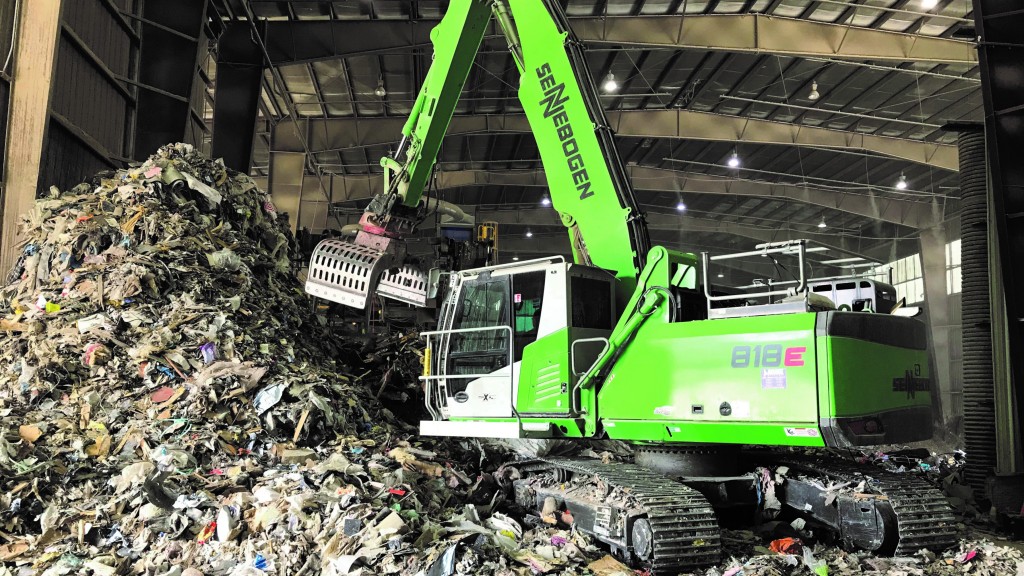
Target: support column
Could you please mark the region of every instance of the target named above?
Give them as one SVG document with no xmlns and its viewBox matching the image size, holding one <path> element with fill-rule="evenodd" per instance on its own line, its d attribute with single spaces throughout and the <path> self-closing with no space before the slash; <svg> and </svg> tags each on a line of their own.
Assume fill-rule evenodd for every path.
<svg viewBox="0 0 1024 576">
<path fill-rule="evenodd" d="M 950 320 L 949 299 L 946 272 L 946 246 L 947 240 L 944 227 L 940 225 L 920 232 L 920 248 L 925 294 L 925 308 L 930 344 L 929 348 L 932 352 L 930 359 L 933 388 L 932 402 L 935 411 L 934 416 L 940 425 L 948 421 L 952 402 L 951 390 L 950 343 Z"/>
<path fill-rule="evenodd" d="M 292 232 L 296 232 L 299 221 L 306 157 L 301 145 L 301 137 L 295 123 L 288 119 L 282 119 L 272 128 L 268 190 L 276 207 L 279 212 L 288 214 L 289 222 Z"/>
<path fill-rule="evenodd" d="M 1024 400 L 1024 306 L 1020 302 L 1024 287 L 1024 269 L 1021 265 L 1024 249 L 1024 166 L 1019 157 L 1024 147 L 1024 75 L 1024 44 L 1020 32 L 1024 25 L 1024 13 L 1018 0 L 973 0 L 973 15 L 980 40 L 978 48 L 987 148 L 987 165 L 991 188 L 991 223 L 994 228 L 997 251 L 990 256 L 1001 265 L 1001 298 L 997 297 L 998 312 L 1006 318 L 1005 331 L 998 335 L 1008 344 L 1009 380 L 996 383 L 993 402 L 1003 404 L 996 414 L 994 448 L 997 472 L 1004 475 L 1017 474 L 1018 494 L 1010 500 L 999 498 L 993 490 L 993 504 L 999 509 L 1016 507 L 1015 513 L 1019 514 L 1024 495 L 1024 466 L 1018 450 L 1012 454 L 1010 446 L 1019 446 L 1024 426 L 1021 405 Z M 967 258 L 964 259 L 964 278 L 966 291 Z"/>
<path fill-rule="evenodd" d="M 1009 331 L 1014 327 L 1007 316 L 1006 294 L 1003 289 L 1005 272 L 997 258 L 991 257 L 989 261 L 990 284 L 989 291 L 991 318 L 993 382 L 996 449 L 996 476 L 1017 475 L 1020 483 L 1020 471 L 1024 470 L 1024 454 L 1021 449 L 1020 429 L 1017 425 L 1021 416 L 1017 411 L 1018 402 L 1012 382 L 1012 349 Z M 999 235 L 989 226 L 988 233 L 988 251 L 991 256 L 1001 252 Z M 989 187 L 989 221 L 995 221 L 996 212 L 992 195 L 994 191 Z M 1014 502 L 1007 509 L 1020 509 L 1024 504 L 1018 505 Z M 1024 500 L 1024 492 L 1020 493 L 1018 500 Z"/>
<path fill-rule="evenodd" d="M 32 208 L 34 202 L 39 179 L 49 115 L 50 99 L 60 28 L 62 0 L 32 0 L 21 3 L 18 26 L 19 34 L 15 52 L 6 161 L 6 181 L 3 187 L 2 237 L 0 244 L 0 274 L 6 275 L 17 259 L 20 249 L 18 245 L 18 217 Z"/>
</svg>

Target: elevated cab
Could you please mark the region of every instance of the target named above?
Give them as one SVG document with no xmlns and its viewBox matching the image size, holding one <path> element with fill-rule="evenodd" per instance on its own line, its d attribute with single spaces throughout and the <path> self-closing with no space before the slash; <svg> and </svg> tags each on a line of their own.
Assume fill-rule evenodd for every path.
<svg viewBox="0 0 1024 576">
<path fill-rule="evenodd" d="M 581 372 L 592 364 L 612 328 L 615 316 L 613 287 L 614 277 L 602 270 L 565 262 L 561 257 L 556 257 L 453 273 L 448 299 L 443 303 L 438 331 L 427 333 L 428 356 L 425 380 L 428 411 L 433 419 L 420 424 L 424 435 L 452 435 L 514 437 L 523 435 L 521 418 L 569 417 L 574 410 L 572 393 Z"/>
</svg>

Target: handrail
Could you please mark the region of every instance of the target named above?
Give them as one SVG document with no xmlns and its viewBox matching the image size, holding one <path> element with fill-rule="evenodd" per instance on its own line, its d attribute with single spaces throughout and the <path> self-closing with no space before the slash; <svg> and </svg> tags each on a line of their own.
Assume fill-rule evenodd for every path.
<svg viewBox="0 0 1024 576">
<path fill-rule="evenodd" d="M 554 264 L 559 262 L 566 263 L 567 261 L 565 257 L 560 255 L 555 255 L 527 260 L 510 262 L 483 267 L 463 270 L 452 272 L 456 275 L 469 276 L 480 272 L 500 270 L 545 262 Z"/>
<path fill-rule="evenodd" d="M 509 375 L 508 373 L 510 394 L 514 387 L 513 330 L 511 326 L 503 325 L 499 326 L 491 326 L 451 329 L 423 332 L 419 334 L 426 339 L 429 348 L 431 336 L 450 336 L 460 334 L 494 331 L 504 331 L 508 333 L 507 347 Z M 432 417 L 439 420 L 438 416 L 442 416 L 440 400 L 438 398 L 438 411 L 434 410 L 430 403 L 432 399 L 432 387 L 430 383 L 450 379 L 487 378 L 503 377 L 498 374 L 460 375 L 436 374 L 431 366 L 431 376 L 420 376 L 419 380 L 428 382 L 425 392 L 425 404 Z M 512 414 L 517 414 L 514 403 L 516 398 L 510 398 Z M 449 349 L 443 357 L 448 358 L 451 352 Z M 439 355 L 431 359 L 436 361 L 443 356 Z"/>
<path fill-rule="evenodd" d="M 582 410 L 582 406 L 577 406 L 579 395 L 581 389 L 580 384 L 582 377 L 591 372 L 596 364 L 607 354 L 610 349 L 610 340 L 606 337 L 597 337 L 593 338 L 581 339 L 572 342 L 570 350 L 570 368 L 577 380 L 573 387 L 570 399 L 570 406 L 573 416 L 578 416 Z M 604 346 L 600 353 L 596 356 L 592 364 L 585 370 L 581 372 L 576 372 L 575 359 L 575 351 L 577 343 L 586 342 L 599 342 L 604 341 Z"/>
<path fill-rule="evenodd" d="M 704 292 L 708 302 L 709 312 L 711 302 L 722 301 L 738 300 L 779 295 L 790 295 L 803 293 L 807 292 L 806 263 L 806 240 L 795 240 L 776 246 L 766 246 L 762 249 L 748 252 L 722 255 L 710 256 L 708 252 L 702 252 L 702 264 Z M 708 272 L 709 264 L 712 260 L 717 261 L 753 256 L 762 256 L 770 254 L 791 254 L 794 247 L 798 248 L 799 268 L 799 280 L 794 292 L 787 290 L 771 290 L 763 292 L 716 296 L 711 295 L 711 284 Z"/>
<path fill-rule="evenodd" d="M 583 375 L 590 371 L 593 366 L 593 364 L 605 354 L 610 346 L 610 340 L 606 337 L 595 337 L 593 338 L 579 339 L 572 342 L 570 349 L 570 366 L 574 375 L 578 377 Z M 588 343 L 590 342 L 604 342 L 604 346 L 602 350 L 597 356 L 591 366 L 582 371 L 576 371 L 575 356 L 576 345 L 580 343 Z"/>
<path fill-rule="evenodd" d="M 511 336 L 512 330 L 511 326 L 506 325 L 494 326 L 462 328 L 421 332 L 420 336 L 430 336 L 446 334 L 453 334 L 475 332 L 481 332 L 495 330 L 508 330 Z"/>
</svg>

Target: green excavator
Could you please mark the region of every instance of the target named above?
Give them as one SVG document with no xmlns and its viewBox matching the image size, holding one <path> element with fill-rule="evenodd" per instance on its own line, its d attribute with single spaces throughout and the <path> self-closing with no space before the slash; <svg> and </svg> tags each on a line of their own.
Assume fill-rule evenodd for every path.
<svg viewBox="0 0 1024 576">
<path fill-rule="evenodd" d="M 585 459 L 541 458 L 515 464 L 510 474 L 515 501 L 572 523 L 607 544 L 623 559 L 664 574 L 718 562 L 722 542 L 716 512 L 750 500 L 768 517 L 782 510 L 851 547 L 898 555 L 950 546 L 955 541 L 953 514 L 939 491 L 912 475 L 894 475 L 834 457 L 809 456 L 795 446 L 838 450 L 928 440 L 932 434 L 931 386 L 925 328 L 918 320 L 888 313 L 895 308 L 893 287 L 867 279 L 857 282 L 856 312 L 835 309 L 836 286 L 809 281 L 805 272 L 808 241 L 765 244 L 746 254 L 697 256 L 650 244 L 646 224 L 619 156 L 581 46 L 557 0 L 453 0 L 431 35 L 435 56 L 393 156 L 382 159 L 385 188 L 365 208 L 354 240 L 326 239 L 313 252 L 306 287 L 308 293 L 361 309 L 374 294 L 421 306 L 437 297 L 438 329 L 427 333 L 424 385 L 428 419 L 420 423 L 423 436 L 552 439 L 615 439 L 636 444 L 636 463 L 610 464 Z M 570 236 L 573 262 L 558 256 L 465 270 L 423 271 L 411 263 L 404 240 L 440 201 L 424 197 L 440 146 L 476 54 L 493 21 L 505 38 L 520 74 L 518 96 L 539 148 L 551 200 Z M 754 255 L 795 258 L 797 279 L 789 287 L 767 286 L 761 292 L 726 295 L 712 286 L 710 269 L 726 259 Z"/>
</svg>

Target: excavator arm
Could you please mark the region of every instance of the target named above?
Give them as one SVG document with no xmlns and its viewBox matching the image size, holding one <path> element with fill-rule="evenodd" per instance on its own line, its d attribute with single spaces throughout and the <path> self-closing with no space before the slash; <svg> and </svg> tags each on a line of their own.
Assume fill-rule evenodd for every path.
<svg viewBox="0 0 1024 576">
<path fill-rule="evenodd" d="M 325 240 L 314 250 L 306 289 L 311 294 L 359 308 L 364 307 L 368 295 L 376 293 L 418 305 L 426 302 L 427 275 L 407 264 L 403 237 L 411 233 L 423 218 L 428 204 L 423 195 L 435 166 L 437 153 L 492 15 L 506 40 L 520 74 L 519 97 L 539 150 L 552 203 L 567 228 L 575 261 L 609 270 L 618 278 L 618 299 L 622 304 L 632 295 L 650 245 L 647 229 L 615 145 L 581 46 L 570 28 L 559 2 L 550 0 L 452 0 L 445 16 L 430 34 L 434 49 L 434 59 L 403 130 L 395 156 L 382 159 L 385 175 L 385 190 L 372 199 L 360 221 L 355 241 Z"/>
<path fill-rule="evenodd" d="M 456 0 L 451 2 L 446 15 L 429 35 L 434 48 L 432 62 L 403 129 L 395 155 L 380 159 L 384 172 L 384 189 L 371 200 L 361 217 L 354 241 L 326 239 L 315 248 L 311 258 L 305 289 L 309 294 L 356 308 L 364 308 L 369 297 L 375 293 L 415 305 L 425 305 L 427 301 L 427 278 L 423 271 L 408 263 L 406 247 L 402 238 L 415 230 L 417 223 L 425 218 L 427 210 L 423 195 L 434 168 L 438 151 L 491 17 L 491 5 L 480 0 Z"/>
<path fill-rule="evenodd" d="M 431 32 L 430 36 L 434 49 L 434 58 L 402 131 L 400 143 L 394 157 L 384 157 L 380 162 L 385 171 L 385 188 L 383 193 L 374 198 L 364 215 L 364 227 L 373 226 L 376 232 L 385 235 L 399 235 L 412 231 L 423 195 L 436 161 L 436 157 L 480 45 L 492 12 L 486 2 L 472 1 L 452 2 L 444 18 Z"/>
</svg>

